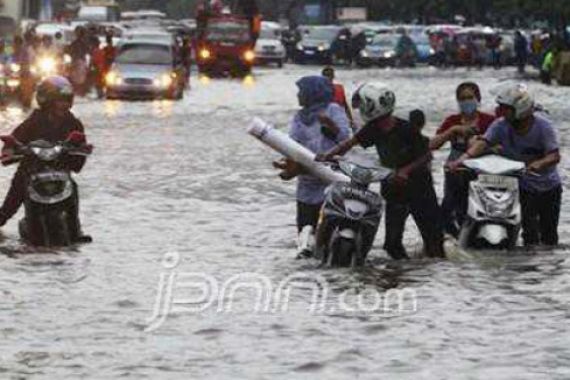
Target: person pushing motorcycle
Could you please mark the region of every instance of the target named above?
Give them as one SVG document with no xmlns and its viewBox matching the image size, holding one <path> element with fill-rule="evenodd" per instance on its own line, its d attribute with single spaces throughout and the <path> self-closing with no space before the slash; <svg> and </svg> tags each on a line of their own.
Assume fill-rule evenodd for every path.
<svg viewBox="0 0 570 380">
<path fill-rule="evenodd" d="M 59 76 L 46 78 L 39 86 L 36 95 L 39 109 L 35 110 L 22 124 L 15 129 L 11 135 L 16 141 L 24 145 L 37 140 L 43 140 L 54 143 L 68 140 L 73 135 L 72 143 L 80 145 L 86 143 L 83 124 L 70 112 L 73 105 L 74 97 L 72 86 L 66 78 Z M 0 210 L 0 226 L 4 226 L 8 220 L 14 216 L 24 201 L 29 171 L 31 163 L 24 161 L 19 167 L 12 181 L 11 186 Z M 63 164 L 72 172 L 80 172 L 85 163 L 85 157 L 74 157 L 67 158 Z M 2 151 L 2 158 L 6 159 L 13 155 L 15 146 L 5 146 Z"/>
<path fill-rule="evenodd" d="M 387 202 L 386 209 L 386 227 L 385 250 L 394 259 L 399 260 L 409 258 L 402 242 L 407 216 L 411 213 L 420 231 L 424 242 L 426 254 L 431 257 L 444 257 L 443 240 L 440 213 L 429 164 L 432 159 L 429 147 L 429 140 L 421 135 L 421 129 L 406 121 L 393 116 L 396 102 L 395 93 L 381 83 L 368 83 L 359 88 L 353 98 L 353 107 L 358 108 L 363 119 L 366 124 L 351 138 L 341 143 L 326 153 L 317 156 L 317 161 L 331 161 L 337 156 L 343 155 L 358 144 L 366 148 L 375 146 L 383 166 L 394 170 L 395 174 L 382 183 L 382 193 Z"/>
</svg>

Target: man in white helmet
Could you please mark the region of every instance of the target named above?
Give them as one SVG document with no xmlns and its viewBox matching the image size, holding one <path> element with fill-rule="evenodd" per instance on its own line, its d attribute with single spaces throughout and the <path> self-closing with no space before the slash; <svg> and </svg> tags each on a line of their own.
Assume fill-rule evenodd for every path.
<svg viewBox="0 0 570 380">
<path fill-rule="evenodd" d="M 440 210 L 434 188 L 429 164 L 432 158 L 429 147 L 429 140 L 421 135 L 420 129 L 406 121 L 393 116 L 396 102 L 395 94 L 383 84 L 364 84 L 353 96 L 353 108 L 358 109 L 366 125 L 359 130 L 354 137 L 340 144 L 324 155 L 319 155 L 317 159 L 323 161 L 330 160 L 339 155 L 343 155 L 355 146 L 360 145 L 366 148 L 375 146 L 383 166 L 394 170 L 395 174 L 382 184 L 382 194 L 387 201 L 386 212 L 386 228 L 385 249 L 391 257 L 398 260 L 408 258 L 407 254 L 402 242 L 407 217 L 411 213 L 421 233 L 427 255 L 431 257 L 444 257 L 443 237 L 441 225 Z"/>
<path fill-rule="evenodd" d="M 483 154 L 489 146 L 500 146 L 501 151 L 504 156 L 514 160 L 525 162 L 527 166 L 527 174 L 523 175 L 520 181 L 523 239 L 526 246 L 541 244 L 548 245 L 558 245 L 558 227 L 562 194 L 561 179 L 556 166 L 560 162 L 559 143 L 558 138 L 551 122 L 535 111 L 534 100 L 525 85 L 514 85 L 502 90 L 497 96 L 498 114 L 504 116 L 491 125 L 484 136 L 456 161 L 449 164 L 450 169 L 454 170 L 461 166 L 466 159 L 477 157 Z"/>
</svg>

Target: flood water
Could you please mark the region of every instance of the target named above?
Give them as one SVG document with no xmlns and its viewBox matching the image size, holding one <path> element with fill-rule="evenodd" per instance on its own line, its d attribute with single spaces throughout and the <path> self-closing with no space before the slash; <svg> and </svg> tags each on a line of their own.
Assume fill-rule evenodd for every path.
<svg viewBox="0 0 570 380">
<path fill-rule="evenodd" d="M 270 163 L 277 155 L 245 133 L 248 125 L 256 115 L 285 130 L 297 107 L 295 80 L 305 75 L 318 73 L 319 67 L 288 66 L 284 70 L 262 69 L 246 81 L 193 79 L 193 88 L 182 102 L 110 102 L 80 99 L 74 108 L 96 149 L 78 180 L 81 193 L 81 213 L 85 231 L 94 237 L 94 243 L 65 250 L 36 250 L 19 242 L 16 217 L 4 228 L 0 251 L 0 379 L 383 379 L 570 379 L 570 310 L 570 265 L 564 245 L 570 243 L 570 209 L 563 203 L 560 229 L 562 249 L 507 254 L 477 254 L 438 262 L 418 258 L 403 264 L 390 263 L 381 249 L 383 235 L 380 231 L 367 268 L 360 272 L 319 269 L 315 262 L 295 260 L 295 218 L 294 183 L 281 183 Z M 405 116 L 413 108 L 425 109 L 429 123 L 424 133 L 431 135 L 444 116 L 456 111 L 455 88 L 462 80 L 475 80 L 483 87 L 483 109 L 493 110 L 492 89 L 516 77 L 514 70 L 446 71 L 424 68 L 413 70 L 339 70 L 338 77 L 351 92 L 360 82 L 372 79 L 384 81 L 396 90 L 399 114 Z M 569 146 L 570 113 L 568 89 L 527 83 L 556 122 L 565 154 Z M 18 109 L 8 108 L 0 113 L 0 133 L 6 134 L 26 116 Z M 442 167 L 447 151 L 438 152 L 433 167 L 440 196 L 442 184 Z M 422 247 L 412 223 L 406 231 L 406 245 L 413 253 Z M 0 188 L 6 191 L 14 168 L 4 168 L 0 173 Z M 567 188 L 569 158 L 565 155 L 560 168 Z M 287 301 L 282 291 L 288 282 L 297 284 Z M 403 306 L 393 307 L 389 297 L 403 295 Z"/>
</svg>

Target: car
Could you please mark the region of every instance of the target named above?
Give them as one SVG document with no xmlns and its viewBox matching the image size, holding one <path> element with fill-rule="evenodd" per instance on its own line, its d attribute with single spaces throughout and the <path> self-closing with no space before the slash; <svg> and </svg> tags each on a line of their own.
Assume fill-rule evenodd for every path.
<svg viewBox="0 0 570 380">
<path fill-rule="evenodd" d="M 416 34 L 412 34 L 411 37 L 416 45 L 418 55 L 417 58 L 418 62 L 432 64 L 434 61 L 435 51 L 431 44 L 430 40 L 427 34 L 423 33 Z"/>
<path fill-rule="evenodd" d="M 315 62 L 323 64 L 332 64 L 334 55 L 334 47 L 337 43 L 341 34 L 344 29 L 337 26 L 314 26 L 312 27 L 300 27 L 301 38 L 296 47 L 294 58 L 294 62 L 302 64 L 308 62 Z"/>
<path fill-rule="evenodd" d="M 491 27 L 469 27 L 461 30 L 460 32 L 456 33 L 456 38 L 458 45 L 457 60 L 456 64 L 461 65 L 468 65 L 477 64 L 481 66 L 491 62 L 490 52 L 487 46 L 487 42 L 490 37 L 496 33 Z"/>
<path fill-rule="evenodd" d="M 500 61 L 502 65 L 514 65 L 516 62 L 516 57 L 514 45 L 515 45 L 515 36 L 513 32 L 504 31 L 500 33 L 501 43 L 499 47 L 500 57 Z"/>
<path fill-rule="evenodd" d="M 260 34 L 255 47 L 256 63 L 260 64 L 269 63 L 275 63 L 280 67 L 282 67 L 286 59 L 286 51 L 281 39 L 281 27 L 277 24 L 263 22 Z"/>
<path fill-rule="evenodd" d="M 143 40 L 146 41 L 152 41 L 159 42 L 175 44 L 175 39 L 174 35 L 161 28 L 137 28 L 128 31 L 123 34 L 122 39 L 124 41 L 130 41 L 130 42 Z"/>
<path fill-rule="evenodd" d="M 375 65 L 383 67 L 390 66 L 395 66 L 397 61 L 396 50 L 400 36 L 396 34 L 377 34 L 372 40 L 359 54 L 356 60 L 356 64 L 361 67 L 369 67 Z"/>
<path fill-rule="evenodd" d="M 106 85 L 106 95 L 108 99 L 130 98 L 135 99 L 153 99 L 157 98 L 182 99 L 184 94 L 185 79 L 181 68 L 177 66 L 177 61 L 174 47 L 171 43 L 149 40 L 124 41 L 118 48 L 118 52 L 114 64 L 105 79 Z"/>
</svg>

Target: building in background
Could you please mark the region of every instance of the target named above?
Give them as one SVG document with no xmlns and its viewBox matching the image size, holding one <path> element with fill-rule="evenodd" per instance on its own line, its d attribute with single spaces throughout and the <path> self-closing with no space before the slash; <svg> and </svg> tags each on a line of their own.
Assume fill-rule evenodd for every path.
<svg viewBox="0 0 570 380">
<path fill-rule="evenodd" d="M 22 20 L 29 19 L 38 19 L 42 8 L 42 0 L 0 0 L 0 36 L 3 36 L 11 34 L 18 29 Z"/>
</svg>

